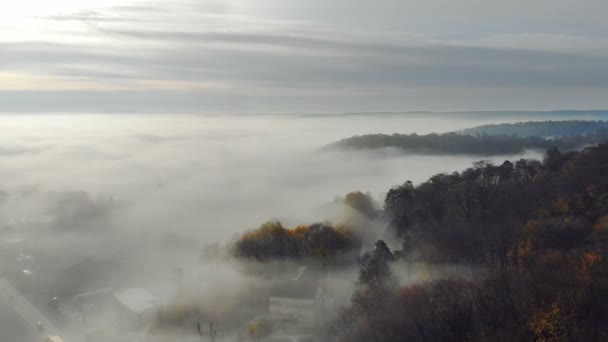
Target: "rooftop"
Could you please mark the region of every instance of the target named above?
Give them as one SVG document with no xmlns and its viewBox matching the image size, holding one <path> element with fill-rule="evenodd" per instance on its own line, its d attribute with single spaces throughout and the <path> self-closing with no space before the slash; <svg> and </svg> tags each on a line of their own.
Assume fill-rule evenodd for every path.
<svg viewBox="0 0 608 342">
<path fill-rule="evenodd" d="M 157 298 L 145 290 L 141 288 L 131 288 L 123 291 L 116 292 L 114 296 L 116 297 L 118 301 L 128 309 L 136 314 L 140 314 L 152 309 L 156 306 Z"/>
</svg>

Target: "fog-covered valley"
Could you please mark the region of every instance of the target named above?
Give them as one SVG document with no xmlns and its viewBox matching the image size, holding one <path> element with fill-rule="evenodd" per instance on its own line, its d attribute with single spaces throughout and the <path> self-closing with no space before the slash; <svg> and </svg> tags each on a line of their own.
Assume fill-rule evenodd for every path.
<svg viewBox="0 0 608 342">
<path fill-rule="evenodd" d="M 0 342 L 521 342 L 608 341 L 608 28 L 606 0 L 515 0 L 511 1 L 451 0 L 306 0 L 16 0 L 0 5 Z"/>
<path fill-rule="evenodd" d="M 318 152 L 320 147 L 338 138 L 367 133 L 418 133 L 443 132 L 471 127 L 486 122 L 506 122 L 502 118 L 432 117 L 425 119 L 423 115 L 310 118 L 295 116 L 240 116 L 234 117 L 181 115 L 8 115 L 0 117 L 4 133 L 0 139 L 1 172 L 3 197 L 2 218 L 5 222 L 21 219 L 54 218 L 49 204 L 66 192 L 84 191 L 91 200 L 110 199 L 116 204 L 116 228 L 156 232 L 188 233 L 206 239 L 220 242 L 238 232 L 272 218 L 279 218 L 306 222 L 318 219 L 313 210 L 353 190 L 369 192 L 380 201 L 388 189 L 407 180 L 419 182 L 436 173 L 462 170 L 480 157 L 474 156 L 430 156 L 404 155 L 390 151 L 363 153 Z M 488 159 L 499 162 L 521 156 L 497 156 Z M 530 152 L 523 157 L 539 157 L 540 153 Z"/>
<path fill-rule="evenodd" d="M 258 115 L 236 116 L 101 114 L 7 114 L 0 117 L 0 251 L 3 255 L 0 270 L 8 283 L 2 289 L 30 325 L 41 323 L 45 333 L 61 335 L 65 341 L 110 340 L 137 341 L 139 337 L 152 341 L 198 340 L 196 323 L 202 323 L 202 335 L 211 340 L 206 324 L 213 321 L 219 340 L 243 340 L 254 335 L 251 320 L 268 310 L 267 300 L 278 279 L 288 279 L 312 272 L 315 263 L 306 258 L 281 262 L 238 261 L 231 257 L 231 246 L 243 233 L 269 221 L 279 221 L 288 228 L 326 222 L 337 229 L 346 224 L 374 226 L 373 232 L 363 237 L 363 250 L 371 249 L 376 238 L 385 238 L 390 247 L 399 248 L 400 242 L 392 241 L 380 217 L 362 219 L 344 206 L 344 195 L 354 191 L 368 192 L 379 212 L 388 190 L 410 179 L 415 185 L 435 174 L 462 171 L 481 158 L 477 156 L 410 155 L 389 149 L 378 151 L 324 151 L 319 148 L 337 139 L 368 133 L 440 133 L 473 127 L 482 124 L 522 121 L 521 115 L 410 114 L 344 115 Z M 114 311 L 97 302 L 109 295 L 129 294 L 141 300 L 147 295 L 154 297 L 154 318 L 136 329 L 118 329 Z M 331 268 L 328 286 L 334 290 L 332 313 L 347 305 L 357 279 L 356 263 Z M 403 285 L 453 274 L 473 274 L 476 270 L 456 265 L 408 272 L 396 270 Z M 521 155 L 502 155 L 483 158 L 499 166 L 505 159 L 542 158 L 543 151 L 529 151 Z M 552 113 L 540 113 L 541 118 L 551 119 Z M 35 309 L 19 309 L 31 304 Z"/>
</svg>

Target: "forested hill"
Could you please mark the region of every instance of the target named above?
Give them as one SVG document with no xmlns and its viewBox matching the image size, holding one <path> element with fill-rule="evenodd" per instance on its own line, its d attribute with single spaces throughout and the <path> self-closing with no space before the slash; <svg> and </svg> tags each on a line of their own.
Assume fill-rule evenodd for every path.
<svg viewBox="0 0 608 342">
<path fill-rule="evenodd" d="M 342 341 L 608 341 L 608 145 L 603 144 L 577 152 L 561 153 L 556 150 L 549 151 L 544 161 L 522 160 L 495 165 L 481 162 L 460 173 L 440 174 L 417 186 L 409 182 L 388 192 L 385 203 L 385 211 L 395 233 L 403 238 L 403 250 L 393 255 L 385 246 L 362 259 L 358 288 L 352 297 L 352 307 L 333 327 Z M 395 281 L 394 269 L 408 269 L 415 274 L 416 264 L 423 268 L 431 265 L 478 269 L 481 275 L 469 279 L 465 276 L 434 280 L 402 286 Z M 394 261 L 399 254 L 401 261 Z"/>
<path fill-rule="evenodd" d="M 513 123 L 493 124 L 479 126 L 462 130 L 457 132 L 458 133 L 469 135 L 502 135 L 524 137 L 541 137 L 548 138 L 563 137 L 584 136 L 596 134 L 599 131 L 608 129 L 608 122 L 602 121 L 568 120 L 570 121 L 534 121 Z"/>
<path fill-rule="evenodd" d="M 392 252 L 384 241 L 377 241 L 373 250 L 358 258 L 359 275 L 350 305 L 335 319 L 327 322 L 328 340 L 356 342 L 415 341 L 441 342 L 446 341 L 520 341 L 524 342 L 553 341 L 608 341 L 608 144 L 600 144 L 580 151 L 562 152 L 555 149 L 548 150 L 543 161 L 522 159 L 495 164 L 479 161 L 465 171 L 435 175 L 417 186 L 408 181 L 389 190 L 385 199 L 382 218 L 389 226 L 394 245 L 401 244 L 401 249 Z M 285 228 L 279 222 L 269 222 L 247 233 L 235 242 L 234 251 L 238 257 L 262 261 L 319 259 L 319 264 L 338 266 L 360 248 L 362 235 L 376 228 L 371 224 L 362 227 L 334 226 L 328 223 Z M 373 222 L 377 213 L 363 193 L 351 193 L 344 202 L 359 212 Z M 445 270 L 457 270 L 447 277 Z"/>
<path fill-rule="evenodd" d="M 482 135 L 476 136 L 453 133 L 420 135 L 394 134 L 390 135 L 382 134 L 375 134 L 350 137 L 323 147 L 324 150 L 369 150 L 385 148 L 395 148 L 407 153 L 424 154 L 444 154 L 448 155 L 465 154 L 485 156 L 495 155 L 518 154 L 530 149 L 545 150 L 554 147 L 564 151 L 580 149 L 585 146 L 608 140 L 608 130 L 603 130 L 592 135 L 584 136 L 565 137 L 556 139 L 548 139 L 540 137 L 521 137 L 498 135 Z"/>
<path fill-rule="evenodd" d="M 421 135 L 415 134 L 371 134 L 346 138 L 325 146 L 323 150 L 369 150 L 385 148 L 395 148 L 406 153 L 425 154 L 466 154 L 483 156 L 513 154 L 521 153 L 530 149 L 543 151 L 555 147 L 563 151 L 575 150 L 608 140 L 608 124 L 600 121 L 570 121 L 554 122 L 534 122 L 488 126 L 482 126 L 459 132 Z M 535 133 L 540 135 L 530 136 Z"/>
</svg>

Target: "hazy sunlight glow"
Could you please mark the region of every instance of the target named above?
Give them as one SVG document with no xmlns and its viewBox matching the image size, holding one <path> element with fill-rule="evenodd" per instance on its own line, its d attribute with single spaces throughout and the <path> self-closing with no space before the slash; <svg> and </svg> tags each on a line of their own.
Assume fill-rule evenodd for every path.
<svg viewBox="0 0 608 342">
<path fill-rule="evenodd" d="M 123 5 L 130 1 L 108 0 L 59 0 L 51 1 L 29 0 L 21 0 L 19 1 L 11 1 L 10 4 L 5 4 L 0 13 L 0 18 L 4 19 L 17 20 L 29 17 L 45 16 L 61 14 L 65 14 L 71 12 L 91 10 L 102 7 L 107 7 L 115 5 Z"/>
</svg>

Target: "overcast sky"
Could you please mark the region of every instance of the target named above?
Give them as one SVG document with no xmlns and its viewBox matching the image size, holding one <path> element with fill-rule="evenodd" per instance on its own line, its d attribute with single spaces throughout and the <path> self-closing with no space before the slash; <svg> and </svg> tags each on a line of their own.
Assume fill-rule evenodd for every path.
<svg viewBox="0 0 608 342">
<path fill-rule="evenodd" d="M 19 0 L 2 2 L 0 10 L 0 110 L 145 111 L 256 112 L 309 112 L 520 109 L 606 109 L 608 81 L 608 0 L 377 0 L 197 0 L 150 1 L 146 0 Z"/>
</svg>

